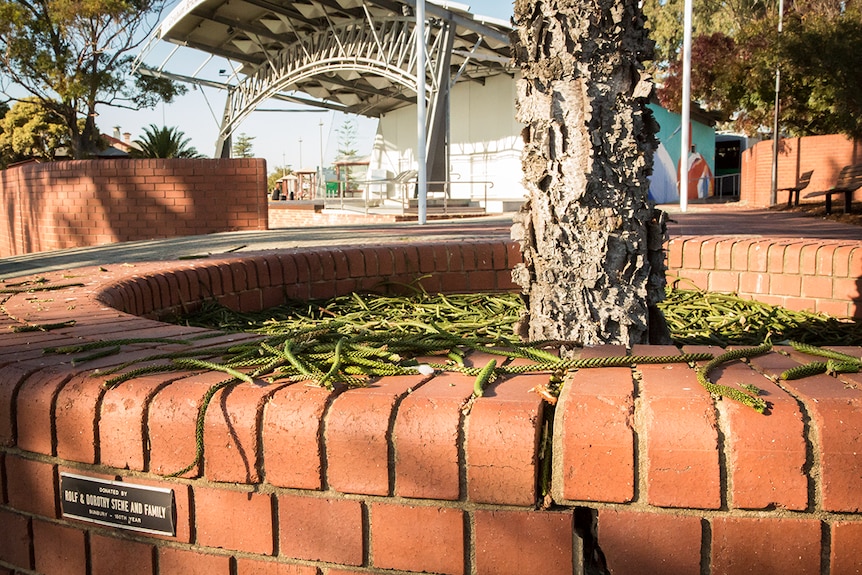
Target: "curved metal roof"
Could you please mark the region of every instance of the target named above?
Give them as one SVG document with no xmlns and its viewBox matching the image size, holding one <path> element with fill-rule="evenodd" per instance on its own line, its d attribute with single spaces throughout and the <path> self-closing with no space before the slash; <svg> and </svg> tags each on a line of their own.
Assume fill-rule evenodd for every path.
<svg viewBox="0 0 862 575">
<path fill-rule="evenodd" d="M 248 92 L 249 84 L 266 83 L 269 88 L 258 92 L 268 97 L 371 116 L 377 116 L 415 102 L 415 90 L 410 79 L 413 50 L 411 35 L 415 29 L 414 0 L 183 0 L 161 23 L 149 42 L 165 41 L 227 59 L 234 63 L 234 77 L 226 83 L 199 80 L 170 74 L 169 60 L 154 68 L 142 63 L 148 48 L 139 56 L 137 67 L 140 72 Z M 450 82 L 482 81 L 488 76 L 513 72 L 509 41 L 510 25 L 502 20 L 472 15 L 468 6 L 452 2 L 427 0 L 426 7 L 429 52 L 439 43 L 444 27 L 454 34 L 448 61 Z M 434 81 L 432 69 L 428 68 L 429 81 Z"/>
</svg>

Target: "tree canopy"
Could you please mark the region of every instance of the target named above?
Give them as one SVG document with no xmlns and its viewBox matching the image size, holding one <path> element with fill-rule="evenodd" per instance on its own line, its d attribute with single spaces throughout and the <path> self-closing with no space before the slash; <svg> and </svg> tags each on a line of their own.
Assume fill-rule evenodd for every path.
<svg viewBox="0 0 862 575">
<path fill-rule="evenodd" d="M 359 158 L 359 153 L 357 146 L 358 130 L 355 118 L 347 118 L 336 130 L 338 140 L 337 159 L 349 161 Z"/>
<path fill-rule="evenodd" d="M 776 0 L 695 0 L 692 51 L 691 97 L 707 110 L 718 113 L 721 119 L 740 131 L 751 134 L 771 126 L 774 110 L 776 69 L 781 69 L 780 120 L 783 131 L 796 136 L 839 133 L 862 138 L 862 80 L 857 72 L 862 64 L 862 10 L 859 0 L 808 0 L 785 3 L 782 34 L 778 34 L 778 6 Z M 657 57 L 652 69 L 660 84 L 658 96 L 664 106 L 677 111 L 681 103 L 682 45 L 682 0 L 646 0 L 644 9 L 650 20 L 651 36 L 657 43 Z"/>
<path fill-rule="evenodd" d="M 203 157 L 190 143 L 190 139 L 185 137 L 184 133 L 177 128 L 164 126 L 160 128 L 153 124 L 144 129 L 144 136 L 134 141 L 139 150 L 131 152 L 133 157 L 148 158 L 198 158 Z"/>
<path fill-rule="evenodd" d="M 139 109 L 153 106 L 160 98 L 168 102 L 185 90 L 167 80 L 140 76 L 132 78 L 130 72 L 135 52 L 154 26 L 169 0 L 0 0 L 0 80 L 4 94 L 13 99 L 31 98 L 67 128 L 71 154 L 75 158 L 85 158 L 101 145 L 95 120 L 99 106 L 112 106 Z"/>
<path fill-rule="evenodd" d="M 33 158 L 47 160 L 53 160 L 59 148 L 68 146 L 68 134 L 64 125 L 57 121 L 33 98 L 19 101 L 0 118 L 0 165 L 5 166 L 15 162 Z"/>
<path fill-rule="evenodd" d="M 237 136 L 232 148 L 232 156 L 236 158 L 250 158 L 254 157 L 253 144 L 255 138 L 254 136 L 250 136 L 244 133 L 242 133 Z"/>
<path fill-rule="evenodd" d="M 267 175 L 267 190 L 273 190 L 277 185 L 279 180 L 283 177 L 294 172 L 289 166 L 277 166 Z"/>
</svg>

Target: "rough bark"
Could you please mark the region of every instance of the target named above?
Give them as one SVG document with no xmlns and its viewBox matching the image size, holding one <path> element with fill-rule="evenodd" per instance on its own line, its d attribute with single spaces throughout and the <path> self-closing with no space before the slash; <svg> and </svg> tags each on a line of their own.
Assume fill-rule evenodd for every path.
<svg viewBox="0 0 862 575">
<path fill-rule="evenodd" d="M 520 242 L 524 262 L 512 274 L 528 302 L 520 333 L 531 340 L 564 340 L 584 345 L 615 343 L 629 346 L 649 341 L 649 304 L 662 299 L 664 284 L 664 266 L 661 251 L 661 221 L 648 201 L 648 176 L 651 170 L 657 127 L 646 105 L 653 86 L 641 63 L 653 53 L 637 0 L 519 0 L 515 1 L 513 47 L 523 75 L 518 84 L 517 118 L 525 124 L 522 163 L 529 199 L 515 220 L 511 237 Z M 658 239 L 649 240 L 650 227 L 659 232 Z"/>
</svg>

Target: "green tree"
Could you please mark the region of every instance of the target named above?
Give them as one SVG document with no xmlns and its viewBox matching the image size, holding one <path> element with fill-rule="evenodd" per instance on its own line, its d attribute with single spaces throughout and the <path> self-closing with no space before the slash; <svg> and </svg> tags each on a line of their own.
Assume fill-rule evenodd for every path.
<svg viewBox="0 0 862 575">
<path fill-rule="evenodd" d="M 168 80 L 139 76 L 132 79 L 129 73 L 136 52 L 157 21 L 169 0 L 0 0 L 0 71 L 6 96 L 18 99 L 12 92 L 23 92 L 32 97 L 67 130 L 71 154 L 75 158 L 87 157 L 100 147 L 101 141 L 95 121 L 100 105 L 139 109 L 153 106 L 161 99 L 169 102 L 185 89 Z"/>
<path fill-rule="evenodd" d="M 255 138 L 244 133 L 240 133 L 232 147 L 232 157 L 237 158 L 250 158 L 254 157 L 253 144 Z"/>
<path fill-rule="evenodd" d="M 782 75 L 781 102 L 781 123 L 784 129 L 793 135 L 806 135 L 842 133 L 855 138 L 862 138 L 862 77 L 859 72 L 862 67 L 862 6 L 848 1 L 843 11 L 829 10 L 835 5 L 828 5 L 821 10 L 804 13 L 792 10 L 785 21 L 785 31 L 779 45 L 779 63 Z"/>
<path fill-rule="evenodd" d="M 356 146 L 358 138 L 356 121 L 352 118 L 347 118 L 336 130 L 338 146 L 337 153 L 337 160 L 353 160 L 359 157 L 359 152 Z"/>
<path fill-rule="evenodd" d="M 336 155 L 336 161 L 345 161 L 349 162 L 355 160 L 359 157 L 359 152 L 356 146 L 358 138 L 356 121 L 352 118 L 347 118 L 336 130 L 338 147 Z M 344 167 L 344 183 L 348 191 L 354 188 L 355 179 L 352 168 L 349 164 Z"/>
<path fill-rule="evenodd" d="M 9 111 L 10 110 L 8 102 L 0 102 L 0 118 L 4 118 Z M 5 169 L 8 164 L 7 160 L 4 156 L 4 153 L 0 149 L 0 169 Z M 0 138 L 5 130 L 4 129 L 1 121 L 0 124 Z"/>
<path fill-rule="evenodd" d="M 286 175 L 293 173 L 293 170 L 287 166 L 277 167 L 273 171 L 269 173 L 267 180 L 267 190 L 271 190 L 275 188 L 279 179 Z"/>
<path fill-rule="evenodd" d="M 158 127 L 152 123 L 148 128 L 144 128 L 144 138 L 134 140 L 139 149 L 131 153 L 132 157 L 145 158 L 199 158 L 203 157 L 190 143 L 190 139 L 185 137 L 184 133 L 175 127 Z"/>
<path fill-rule="evenodd" d="M 784 15 L 782 35 L 777 33 L 778 17 L 775 3 L 745 2 L 741 3 L 721 2 L 722 14 L 733 14 L 734 24 L 723 31 L 703 28 L 693 37 L 691 90 L 693 99 L 706 109 L 715 112 L 737 130 L 752 134 L 773 123 L 776 68 L 781 68 L 780 121 L 783 131 L 799 136 L 834 133 L 843 133 L 853 137 L 862 137 L 862 85 L 858 72 L 862 59 L 862 15 L 858 1 L 814 0 L 789 4 Z M 657 15 L 659 31 L 652 31 L 658 43 L 668 42 L 661 53 L 672 60 L 656 67 L 663 83 L 657 95 L 664 106 L 677 111 L 681 104 L 682 54 L 661 18 L 669 18 L 665 15 Z M 658 11 L 673 11 L 671 6 L 662 5 Z"/>
<path fill-rule="evenodd" d="M 64 125 L 57 122 L 34 98 L 18 101 L 0 120 L 0 162 L 5 166 L 11 163 L 28 159 L 54 160 L 58 149 L 68 146 L 68 133 Z"/>
<path fill-rule="evenodd" d="M 777 0 L 693 0 L 693 37 L 708 36 L 717 32 L 733 37 L 739 34 L 753 18 L 761 18 L 767 15 L 772 8 L 777 6 Z M 679 59 L 683 42 L 684 27 L 683 16 L 684 0 L 643 0 L 643 11 L 647 19 L 650 32 L 650 38 L 655 44 L 654 60 L 646 67 L 661 80 L 669 64 Z"/>
</svg>

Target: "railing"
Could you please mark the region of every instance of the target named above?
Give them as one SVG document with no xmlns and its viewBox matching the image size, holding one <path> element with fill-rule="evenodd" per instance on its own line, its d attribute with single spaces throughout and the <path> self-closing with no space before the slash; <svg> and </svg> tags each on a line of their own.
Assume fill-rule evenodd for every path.
<svg viewBox="0 0 862 575">
<path fill-rule="evenodd" d="M 444 215 L 449 213 L 449 208 L 455 206 L 462 207 L 466 201 L 466 206 L 470 206 L 475 202 L 479 203 L 483 210 L 487 209 L 488 195 L 488 190 L 494 186 L 494 182 L 482 180 L 463 181 L 459 180 L 448 180 L 444 181 L 428 181 L 426 198 L 428 207 L 438 207 L 434 204 L 441 204 Z M 452 198 L 451 189 L 454 184 L 471 185 L 469 196 Z M 402 199 L 402 206 L 412 211 L 414 202 L 418 209 L 418 198 L 408 199 L 409 186 L 403 186 L 404 193 Z M 482 196 L 478 199 L 474 194 L 474 185 L 482 185 Z"/>
<path fill-rule="evenodd" d="M 720 176 L 716 176 L 714 179 L 714 195 L 717 197 L 726 197 L 724 196 L 734 197 L 740 195 L 740 188 L 741 174 L 737 173 Z"/>
<path fill-rule="evenodd" d="M 380 213 L 395 213 L 403 215 L 415 212 L 418 208 L 418 200 L 416 188 L 415 171 L 408 178 L 400 177 L 382 180 L 377 179 L 358 182 L 352 182 L 360 187 L 361 195 L 357 196 L 354 192 L 345 192 L 341 186 L 336 196 L 325 196 L 324 203 L 326 208 Z M 427 207 L 445 215 L 461 211 L 478 203 L 483 211 L 487 208 L 489 190 L 495 186 L 492 181 L 480 180 L 427 181 Z M 469 193 L 462 197 L 452 197 L 452 187 L 456 185 L 470 185 Z M 478 185 L 482 187 L 480 195 L 473 192 Z M 391 195 L 392 187 L 396 188 Z"/>
<path fill-rule="evenodd" d="M 701 198 L 701 192 L 704 187 L 707 189 L 707 197 L 723 198 L 727 197 L 731 198 L 740 196 L 740 185 L 741 173 L 713 177 L 709 176 L 700 177 L 695 180 L 689 180 L 689 190 L 696 190 L 697 194 L 697 198 Z"/>
</svg>

